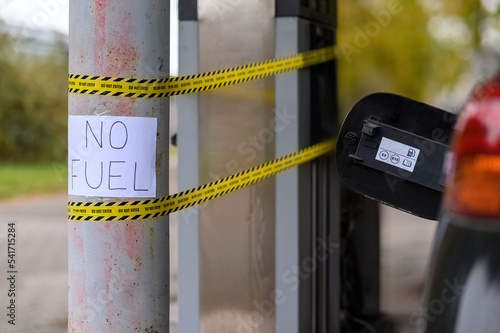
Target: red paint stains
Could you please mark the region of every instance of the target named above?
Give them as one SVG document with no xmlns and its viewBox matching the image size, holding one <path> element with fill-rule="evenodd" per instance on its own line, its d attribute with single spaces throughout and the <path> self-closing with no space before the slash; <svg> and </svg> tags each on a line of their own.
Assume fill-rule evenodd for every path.
<svg viewBox="0 0 500 333">
<path fill-rule="evenodd" d="M 143 268 L 143 260 L 145 260 L 143 253 L 144 242 L 145 238 L 143 233 L 144 225 L 140 223 L 132 222 L 120 223 L 120 230 L 116 241 L 120 252 L 128 257 L 129 265 L 127 269 L 131 270 L 130 275 L 127 279 L 123 279 L 123 288 L 120 294 L 120 303 L 127 316 L 127 321 L 133 325 L 140 325 L 141 319 L 141 307 L 144 301 L 143 298 L 144 289 L 138 282 L 145 278 Z"/>
<path fill-rule="evenodd" d="M 141 42 L 134 39 L 135 33 L 132 18 L 130 4 L 121 0 L 95 0 L 94 11 L 94 47 L 93 52 L 94 74 L 119 77 L 132 77 L 136 76 L 137 67 L 140 60 L 137 46 Z M 102 104 L 102 109 L 96 110 L 97 114 L 120 116 L 135 116 L 136 100 L 134 99 L 111 98 L 107 105 Z M 93 105 L 87 105 L 82 114 L 87 114 Z"/>
<path fill-rule="evenodd" d="M 105 45 L 106 39 L 106 18 L 107 0 L 96 0 L 95 7 L 95 38 L 96 44 L 94 47 L 94 61 L 97 71 L 101 71 L 103 68 L 104 58 L 101 53 L 102 53 L 101 47 Z"/>
<path fill-rule="evenodd" d="M 137 99 L 131 98 L 117 98 L 119 99 L 112 97 L 109 98 L 113 98 L 113 99 L 110 104 L 111 111 L 112 109 L 113 111 L 113 115 L 116 116 L 135 116 L 135 108 Z"/>
<path fill-rule="evenodd" d="M 70 227 L 69 229 L 69 233 L 73 243 L 76 248 L 80 253 L 78 254 L 83 255 L 84 247 L 84 241 L 82 237 L 80 236 L 75 227 Z"/>
<path fill-rule="evenodd" d="M 86 281 L 86 276 L 83 272 L 79 272 L 71 271 L 69 280 L 71 289 L 68 290 L 68 294 L 69 298 L 68 301 L 69 305 L 68 310 L 69 310 L 68 317 L 68 332 L 79 332 L 81 329 L 80 325 L 84 325 L 87 320 L 86 316 L 87 314 L 87 302 Z"/>
<path fill-rule="evenodd" d="M 152 226 L 150 229 L 150 239 L 154 244 L 155 240 L 155 230 Z M 151 258 L 153 261 L 154 263 L 154 247 L 152 246 L 150 246 L 150 252 Z"/>
<path fill-rule="evenodd" d="M 114 262 L 113 252 L 111 246 L 112 245 L 108 243 L 104 243 L 103 246 L 102 253 L 104 260 L 104 278 L 105 286 L 109 286 L 111 281 L 113 277 L 113 260 Z"/>
<path fill-rule="evenodd" d="M 74 276 L 73 281 L 78 281 L 78 283 L 71 286 L 72 290 L 73 289 L 71 293 L 69 293 L 73 298 L 72 304 L 79 304 L 83 306 L 86 304 L 87 293 L 86 292 L 86 275 L 82 272 L 73 272 L 72 275 Z"/>
<path fill-rule="evenodd" d="M 104 288 L 106 288 L 105 293 L 103 297 L 106 302 L 105 306 L 107 310 L 108 316 L 116 311 L 116 306 L 113 300 L 119 297 L 115 289 L 117 284 L 121 283 L 122 279 L 116 266 L 116 257 L 114 256 L 112 244 L 106 243 L 102 246 L 104 247 L 103 251 L 104 263 L 103 269 L 104 279 Z M 111 232 L 108 227 L 112 225 L 108 223 L 109 224 L 105 224 L 105 229 L 107 229 L 109 234 Z"/>
<path fill-rule="evenodd" d="M 140 257 L 140 253 L 138 253 L 138 249 L 141 244 L 139 244 L 139 236 L 142 236 L 138 231 L 135 223 L 130 223 L 126 225 L 125 230 L 125 232 L 126 252 L 130 259 L 137 260 L 135 259 Z"/>
<path fill-rule="evenodd" d="M 90 102 L 89 96 L 85 95 L 69 94 L 70 101 L 69 106 L 69 114 L 72 115 L 88 115 Z"/>
<path fill-rule="evenodd" d="M 121 44 L 120 46 L 109 48 L 107 53 L 105 56 L 105 68 L 107 75 L 114 76 L 133 76 L 137 67 L 138 58 L 139 58 L 136 50 L 133 46 L 125 47 Z"/>
<path fill-rule="evenodd" d="M 136 47 L 138 43 L 135 39 L 134 28 L 132 21 L 132 16 L 127 4 L 120 0 L 96 0 L 95 27 L 94 62 L 96 69 L 96 74 L 123 77 L 134 76 L 136 72 L 139 56 Z"/>
</svg>

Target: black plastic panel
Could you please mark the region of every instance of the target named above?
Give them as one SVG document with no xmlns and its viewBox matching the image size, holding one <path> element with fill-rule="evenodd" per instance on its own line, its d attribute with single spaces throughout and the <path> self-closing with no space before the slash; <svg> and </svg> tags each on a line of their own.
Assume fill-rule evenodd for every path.
<svg viewBox="0 0 500 333">
<path fill-rule="evenodd" d="M 335 27 L 337 21 L 336 0 L 276 0 L 276 17 L 299 17 L 319 23 L 325 24 L 331 27 Z M 183 21 L 188 20 L 198 20 L 197 5 L 197 0 L 179 0 L 179 20 Z"/>
<path fill-rule="evenodd" d="M 276 0 L 276 17 L 299 17 L 316 22 L 325 24 L 332 27 L 336 26 L 337 15 L 336 8 L 336 0 Z"/>
<path fill-rule="evenodd" d="M 310 94 L 311 116 L 310 122 L 311 126 L 311 144 L 316 144 L 332 137 L 337 134 L 338 127 L 337 122 L 337 74 L 336 61 L 333 60 L 328 62 L 311 67 L 310 72 Z M 310 26 L 310 48 L 311 50 L 325 47 L 335 45 L 335 30 L 321 25 L 312 23 Z"/>
<path fill-rule="evenodd" d="M 388 205 L 424 218 L 437 219 L 441 202 L 443 181 L 442 176 L 443 163 L 456 119 L 456 115 L 434 107 L 399 96 L 391 94 L 379 93 L 365 97 L 355 105 L 346 118 L 340 132 L 337 144 L 336 157 L 337 168 L 341 179 L 347 187 L 358 193 Z M 382 136 L 403 145 L 407 145 L 406 151 L 400 151 L 391 163 L 392 151 L 376 159 L 382 152 L 380 145 Z M 409 162 L 412 149 L 419 153 L 414 165 L 406 166 L 402 164 L 407 153 Z M 411 167 L 415 168 L 410 171 L 404 169 Z M 382 157 L 387 157 L 386 162 Z"/>
<path fill-rule="evenodd" d="M 178 7 L 179 5 L 179 20 L 182 21 L 194 20 L 198 20 L 197 13 L 197 0 L 179 0 Z"/>
</svg>

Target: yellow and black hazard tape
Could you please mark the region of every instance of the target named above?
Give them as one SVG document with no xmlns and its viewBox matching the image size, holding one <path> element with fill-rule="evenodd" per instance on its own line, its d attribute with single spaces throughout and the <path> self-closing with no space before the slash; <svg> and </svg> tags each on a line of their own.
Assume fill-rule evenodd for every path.
<svg viewBox="0 0 500 333">
<path fill-rule="evenodd" d="M 210 183 L 162 198 L 137 201 L 111 202 L 68 202 L 68 208 L 69 220 L 78 221 L 123 221 L 151 219 L 167 215 L 203 203 L 266 179 L 286 170 L 332 152 L 335 146 L 334 140 L 332 139 L 296 152 L 244 171 Z"/>
<path fill-rule="evenodd" d="M 201 91 L 209 90 L 254 80 L 308 67 L 335 59 L 335 48 L 331 46 L 294 55 L 286 56 L 236 67 L 199 74 L 177 77 L 158 79 L 120 78 L 114 77 L 73 74 L 69 74 L 69 92 L 75 94 L 143 98 L 159 98 L 193 93 Z"/>
</svg>

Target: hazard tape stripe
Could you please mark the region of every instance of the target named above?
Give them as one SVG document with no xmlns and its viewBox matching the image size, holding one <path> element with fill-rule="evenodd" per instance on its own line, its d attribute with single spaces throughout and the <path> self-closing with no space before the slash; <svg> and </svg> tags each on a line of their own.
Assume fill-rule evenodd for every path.
<svg viewBox="0 0 500 333">
<path fill-rule="evenodd" d="M 112 202 L 68 202 L 68 208 L 69 220 L 76 221 L 123 221 L 151 219 L 167 215 L 206 202 L 256 183 L 291 168 L 332 152 L 335 146 L 335 140 L 329 140 L 322 143 L 315 145 L 255 167 L 227 177 L 204 185 L 161 198 L 136 201 Z"/>
<path fill-rule="evenodd" d="M 69 74 L 69 92 L 77 94 L 140 98 L 160 98 L 187 94 L 224 87 L 300 69 L 323 63 L 335 59 L 335 48 L 331 46 L 298 54 L 221 70 L 199 74 L 177 77 L 157 79 L 120 78 L 114 77 L 73 74 Z"/>
</svg>

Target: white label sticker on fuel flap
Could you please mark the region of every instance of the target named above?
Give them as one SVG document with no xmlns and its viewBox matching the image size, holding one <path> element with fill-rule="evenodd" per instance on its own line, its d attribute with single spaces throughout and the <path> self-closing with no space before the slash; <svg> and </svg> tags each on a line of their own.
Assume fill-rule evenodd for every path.
<svg viewBox="0 0 500 333">
<path fill-rule="evenodd" d="M 376 160 L 389 164 L 408 171 L 413 172 L 417 160 L 420 152 L 420 149 L 415 148 L 399 142 L 383 137 L 376 155 Z"/>
</svg>

